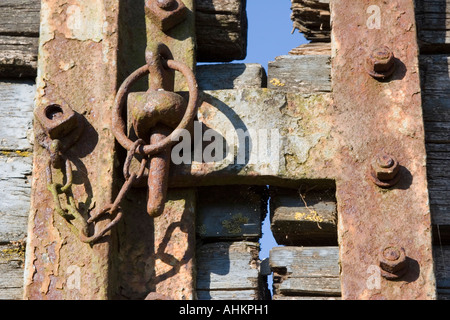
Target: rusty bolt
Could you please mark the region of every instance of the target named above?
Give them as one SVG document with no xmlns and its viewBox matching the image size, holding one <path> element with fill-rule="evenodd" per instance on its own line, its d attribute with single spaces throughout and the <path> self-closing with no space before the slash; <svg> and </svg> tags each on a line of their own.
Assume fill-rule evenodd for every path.
<svg viewBox="0 0 450 320">
<path fill-rule="evenodd" d="M 44 130 L 51 139 L 59 139 L 67 135 L 76 128 L 78 123 L 75 112 L 67 105 L 63 103 L 61 104 L 54 103 L 46 106 L 40 106 L 36 108 L 35 112 L 35 116 L 38 121 L 41 125 Z"/>
<path fill-rule="evenodd" d="M 374 170 L 375 174 L 378 179 L 383 181 L 390 180 L 394 179 L 398 173 L 399 169 L 399 165 L 397 160 L 393 157 L 389 155 L 385 154 L 381 154 L 373 160 L 372 165 L 372 169 Z"/>
<path fill-rule="evenodd" d="M 385 278 L 389 280 L 394 280 L 399 278 L 407 272 L 408 268 L 408 263 L 406 255 L 404 248 L 400 248 L 396 246 L 386 246 L 380 253 L 380 258 L 379 265 L 381 269 L 381 275 Z"/>
<path fill-rule="evenodd" d="M 147 0 L 145 4 L 146 12 L 147 17 L 156 25 L 163 31 L 169 30 L 184 21 L 186 17 L 188 12 L 187 8 L 181 0 Z"/>
<path fill-rule="evenodd" d="M 392 186 L 397 183 L 400 177 L 399 172 L 400 166 L 398 162 L 393 156 L 386 154 L 380 154 L 372 160 L 371 167 L 372 170 L 371 175 L 373 182 L 381 187 L 388 187 Z"/>
<path fill-rule="evenodd" d="M 174 9 L 176 4 L 176 0 L 157 0 L 157 5 L 161 8 L 165 10 L 172 10 Z"/>
<path fill-rule="evenodd" d="M 392 75 L 395 70 L 395 58 L 393 53 L 387 46 L 375 49 L 367 58 L 366 61 L 366 68 L 368 73 L 373 77 L 377 79 L 384 79 Z"/>
</svg>

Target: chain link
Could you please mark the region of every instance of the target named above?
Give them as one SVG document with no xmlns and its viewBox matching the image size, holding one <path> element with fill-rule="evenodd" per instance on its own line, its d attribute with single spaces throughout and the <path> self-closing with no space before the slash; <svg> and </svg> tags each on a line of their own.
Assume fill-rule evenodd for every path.
<svg viewBox="0 0 450 320">
<path fill-rule="evenodd" d="M 148 157 L 143 157 L 138 173 L 130 173 L 130 168 L 132 160 L 139 147 L 146 143 L 141 139 L 134 142 L 127 154 L 123 169 L 125 181 L 113 203 L 106 204 L 103 208 L 86 220 L 77 208 L 74 198 L 70 191 L 72 184 L 72 165 L 69 159 L 62 154 L 58 149 L 49 151 L 51 155 L 46 169 L 47 177 L 47 189 L 51 192 L 55 206 L 55 211 L 66 220 L 69 227 L 74 234 L 78 235 L 82 242 L 91 244 L 97 241 L 116 225 L 119 223 L 123 215 L 120 205 L 125 196 L 137 179 L 142 177 L 148 162 Z M 54 167 L 54 159 L 64 159 L 65 163 L 66 183 L 64 185 L 53 182 L 52 168 Z M 89 224 L 95 223 L 96 221 L 107 213 L 114 219 L 101 229 L 96 231 L 93 236 L 88 235 Z M 63 209 L 61 205 L 60 194 L 65 194 L 67 198 L 68 204 L 67 208 Z M 75 226 L 75 222 L 81 225 L 81 229 Z M 57 141 L 54 145 L 58 145 Z"/>
</svg>

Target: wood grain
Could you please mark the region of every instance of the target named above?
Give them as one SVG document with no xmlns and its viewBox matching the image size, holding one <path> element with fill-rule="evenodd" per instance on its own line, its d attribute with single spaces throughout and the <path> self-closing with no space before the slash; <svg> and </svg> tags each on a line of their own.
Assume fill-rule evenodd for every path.
<svg viewBox="0 0 450 320">
<path fill-rule="evenodd" d="M 227 297 L 231 298 L 251 300 L 258 299 L 262 294 L 259 283 L 260 282 L 258 266 L 259 243 L 253 242 L 242 241 L 240 242 L 220 242 L 205 244 L 198 247 L 197 252 L 197 290 L 198 298 L 207 300 Z"/>
</svg>

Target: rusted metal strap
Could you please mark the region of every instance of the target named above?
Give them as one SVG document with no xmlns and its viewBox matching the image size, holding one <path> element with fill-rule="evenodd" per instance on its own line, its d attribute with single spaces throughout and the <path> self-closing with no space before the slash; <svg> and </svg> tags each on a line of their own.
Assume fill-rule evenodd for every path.
<svg viewBox="0 0 450 320">
<path fill-rule="evenodd" d="M 37 112 L 42 105 L 44 113 L 36 113 L 35 134 L 32 192 L 32 197 L 29 221 L 25 268 L 24 299 L 107 299 L 114 283 L 110 281 L 111 264 L 108 260 L 111 246 L 111 237 L 104 237 L 101 242 L 92 246 L 81 241 L 68 222 L 63 209 L 57 203 L 69 202 L 67 211 L 73 216 L 77 215 L 76 205 L 83 213 L 80 221 L 112 201 L 114 185 L 113 179 L 115 143 L 109 127 L 110 112 L 107 107 L 112 105 L 116 91 L 118 30 L 119 0 L 91 1 L 42 0 L 39 70 L 36 100 Z M 57 189 L 55 183 L 63 184 L 64 180 L 70 181 L 70 169 L 64 177 L 63 170 L 49 171 L 49 139 L 60 139 L 61 144 L 58 148 L 73 165 L 73 183 Z M 104 218 L 95 225 L 98 231 L 108 225 L 110 219 Z M 47 129 L 48 139 L 41 133 L 39 122 Z M 85 125 L 84 131 L 79 130 L 80 118 Z M 60 191 L 68 194 L 59 198 Z M 49 173 L 51 183 L 48 188 Z"/>
<path fill-rule="evenodd" d="M 377 1 L 369 0 L 335 0 L 331 2 L 332 24 L 332 83 L 336 126 L 343 142 L 340 159 L 342 171 L 336 181 L 339 218 L 339 234 L 342 293 L 343 299 L 432 299 L 436 298 L 432 253 L 430 212 L 428 200 L 426 172 L 426 156 L 422 115 L 414 1 L 410 0 Z"/>
</svg>

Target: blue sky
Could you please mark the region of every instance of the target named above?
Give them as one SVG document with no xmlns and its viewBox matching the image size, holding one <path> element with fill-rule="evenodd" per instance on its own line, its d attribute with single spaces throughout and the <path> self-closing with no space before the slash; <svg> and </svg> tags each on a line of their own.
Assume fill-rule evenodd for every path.
<svg viewBox="0 0 450 320">
<path fill-rule="evenodd" d="M 306 42 L 305 38 L 297 31 L 291 34 L 293 24 L 290 18 L 291 12 L 291 0 L 247 0 L 247 15 L 249 23 L 248 32 L 247 58 L 241 62 L 250 63 L 259 63 L 267 70 L 268 61 L 273 61 L 277 56 L 286 55 L 292 49 Z"/>
</svg>

